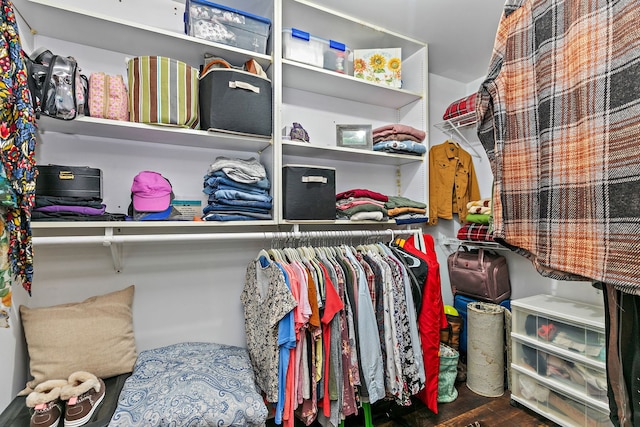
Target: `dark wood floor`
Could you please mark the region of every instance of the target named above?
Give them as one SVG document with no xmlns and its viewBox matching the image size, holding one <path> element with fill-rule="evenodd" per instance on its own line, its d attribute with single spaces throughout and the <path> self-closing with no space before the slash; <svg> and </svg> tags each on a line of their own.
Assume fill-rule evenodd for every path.
<svg viewBox="0 0 640 427">
<path fill-rule="evenodd" d="M 414 402 L 413 409 L 409 408 L 392 410 L 389 416 L 377 414 L 374 418 L 374 427 L 430 427 L 434 426 L 453 427 L 464 427 L 478 421 L 480 427 L 528 427 L 557 426 L 557 424 L 546 419 L 536 413 L 518 405 L 512 406 L 508 389 L 503 396 L 496 398 L 487 398 L 474 393 L 463 383 L 457 383 L 456 388 L 459 394 L 457 399 L 450 403 L 442 403 L 438 405 L 438 415 L 429 410 L 420 402 Z M 402 411 L 409 411 L 403 415 Z"/>
<path fill-rule="evenodd" d="M 431 427 L 435 426 L 452 427 L 465 427 L 475 422 L 481 427 L 556 427 L 557 425 L 534 412 L 518 405 L 511 405 L 510 393 L 506 390 L 503 396 L 496 398 L 489 398 L 481 396 L 471 391 L 464 382 L 456 383 L 456 388 L 459 394 L 456 400 L 450 403 L 442 403 L 438 405 L 439 414 L 434 414 L 421 402 L 416 399 L 410 407 L 401 407 L 389 402 L 378 402 L 372 406 L 373 427 Z M 359 415 L 346 418 L 345 427 L 360 427 L 365 425 L 363 416 Z M 303 423 L 296 421 L 295 427 L 304 427 Z M 271 419 L 266 426 L 275 426 Z M 319 427 L 319 423 L 313 423 L 311 427 Z"/>
</svg>

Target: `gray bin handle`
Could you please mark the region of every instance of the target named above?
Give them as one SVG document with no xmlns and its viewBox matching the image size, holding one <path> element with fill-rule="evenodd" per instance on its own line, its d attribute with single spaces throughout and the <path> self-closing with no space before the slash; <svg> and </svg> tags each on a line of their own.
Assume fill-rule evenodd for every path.
<svg viewBox="0 0 640 427">
<path fill-rule="evenodd" d="M 327 179 L 326 177 L 322 176 L 302 176 L 301 181 L 304 183 L 319 183 L 326 184 L 328 180 Z"/>
<path fill-rule="evenodd" d="M 260 88 L 249 83 L 241 81 L 229 81 L 229 87 L 232 88 L 238 88 L 252 91 L 253 92 L 259 94 L 260 92 Z"/>
</svg>

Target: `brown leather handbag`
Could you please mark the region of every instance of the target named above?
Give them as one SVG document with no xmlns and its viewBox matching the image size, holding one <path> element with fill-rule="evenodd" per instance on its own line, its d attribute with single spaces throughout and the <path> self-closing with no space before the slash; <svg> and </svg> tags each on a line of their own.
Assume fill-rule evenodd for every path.
<svg viewBox="0 0 640 427">
<path fill-rule="evenodd" d="M 454 295 L 461 294 L 480 300 L 498 304 L 503 301 L 510 298 L 511 290 L 507 261 L 505 257 L 484 249 L 470 249 L 462 244 L 455 253 L 448 256 L 448 266 L 451 288 Z"/>
</svg>

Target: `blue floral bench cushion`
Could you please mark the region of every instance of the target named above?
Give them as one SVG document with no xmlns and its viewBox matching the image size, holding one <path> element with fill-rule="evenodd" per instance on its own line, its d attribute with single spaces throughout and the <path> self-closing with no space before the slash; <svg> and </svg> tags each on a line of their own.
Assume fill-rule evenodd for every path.
<svg viewBox="0 0 640 427">
<path fill-rule="evenodd" d="M 127 380 L 120 395 L 117 407 L 109 425 L 115 427 L 158 426 L 264 426 L 268 412 L 254 381 L 254 374 L 247 350 L 243 348 L 213 343 L 187 342 L 140 352 L 132 374 Z"/>
</svg>

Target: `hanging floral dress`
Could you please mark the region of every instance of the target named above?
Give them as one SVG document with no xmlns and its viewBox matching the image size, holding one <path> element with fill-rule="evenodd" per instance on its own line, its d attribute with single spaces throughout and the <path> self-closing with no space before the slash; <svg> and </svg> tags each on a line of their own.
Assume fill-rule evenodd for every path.
<svg viewBox="0 0 640 427">
<path fill-rule="evenodd" d="M 11 0 L 1 0 L 0 26 L 1 31 L 0 46 L 0 161 L 2 168 L 0 175 L 1 236 L 0 243 L 0 295 L 4 294 L 0 303 L 5 306 L 10 306 L 10 283 L 12 278 L 20 282 L 30 295 L 33 271 L 33 261 L 30 219 L 35 197 L 35 155 L 36 134 L 35 117 L 28 88 L 26 67 L 13 6 Z"/>
</svg>

